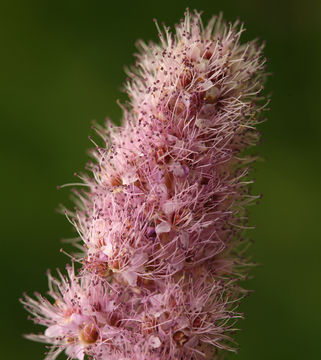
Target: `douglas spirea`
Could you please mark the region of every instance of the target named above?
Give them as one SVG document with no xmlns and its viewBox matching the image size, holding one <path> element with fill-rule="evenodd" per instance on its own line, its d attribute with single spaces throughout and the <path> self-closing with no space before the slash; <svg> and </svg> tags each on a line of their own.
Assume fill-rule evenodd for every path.
<svg viewBox="0 0 321 360">
<path fill-rule="evenodd" d="M 243 154 L 245 150 L 256 144 L 259 136 L 256 128 L 266 103 L 261 95 L 262 85 L 265 78 L 262 48 L 256 41 L 240 44 L 242 26 L 224 23 L 220 17 L 214 17 L 204 26 L 197 11 L 191 15 L 188 11 L 172 33 L 168 27 L 159 30 L 159 44 L 138 42 L 137 64 L 128 70 L 129 78 L 125 86 L 129 101 L 123 107 L 122 126 L 116 127 L 108 120 L 106 126 L 95 125 L 96 132 L 104 139 L 104 146 L 96 146 L 92 153 L 95 159 L 90 165 L 91 175 L 81 175 L 85 191 L 74 191 L 77 196 L 75 211 L 66 210 L 66 215 L 78 231 L 81 243 L 80 270 L 76 271 L 73 265 L 67 269 L 68 277 L 60 273 L 57 279 L 48 274 L 51 301 L 37 294 L 35 299 L 26 296 L 23 302 L 35 321 L 46 327 L 42 334 L 27 337 L 52 345 L 45 359 L 54 360 L 64 349 L 69 359 L 122 360 L 189 360 L 218 359 L 228 350 L 236 351 L 236 347 L 232 337 L 236 320 L 243 316 L 237 310 L 240 299 L 248 293 L 239 286 L 239 281 L 246 277 L 249 264 L 246 252 L 248 243 L 244 237 L 244 232 L 248 227 L 245 206 L 259 198 L 249 193 L 249 168 L 255 157 Z"/>
</svg>

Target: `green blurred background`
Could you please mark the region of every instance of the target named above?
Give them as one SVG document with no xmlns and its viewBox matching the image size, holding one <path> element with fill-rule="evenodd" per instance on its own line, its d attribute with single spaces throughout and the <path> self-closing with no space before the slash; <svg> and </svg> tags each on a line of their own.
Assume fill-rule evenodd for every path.
<svg viewBox="0 0 321 360">
<path fill-rule="evenodd" d="M 21 334 L 36 330 L 17 300 L 23 292 L 47 292 L 46 269 L 63 268 L 67 258 L 59 252 L 61 238 L 73 236 L 71 227 L 65 218 L 54 211 L 60 203 L 70 204 L 68 189 L 56 190 L 56 185 L 74 181 L 73 172 L 82 170 L 88 159 L 85 151 L 92 146 L 88 139 L 92 119 L 102 123 L 107 115 L 117 122 L 122 114 L 115 100 L 125 98 L 119 89 L 125 78 L 123 66 L 133 63 L 134 44 L 137 38 L 157 39 L 153 17 L 172 25 L 179 20 L 187 6 L 203 10 L 205 20 L 222 10 L 226 19 L 233 21 L 238 17 L 245 22 L 247 30 L 243 40 L 259 37 L 267 41 L 266 54 L 269 61 L 268 68 L 273 74 L 267 83 L 267 92 L 273 93 L 269 121 L 261 126 L 263 141 L 258 150 L 267 160 L 258 164 L 254 176 L 256 180 L 255 191 L 264 193 L 261 205 L 251 208 L 251 223 L 257 225 L 257 229 L 250 234 L 256 241 L 251 250 L 256 260 L 263 265 L 254 270 L 255 277 L 247 285 L 256 292 L 241 305 L 247 319 L 238 324 L 243 329 L 237 336 L 242 348 L 238 355 L 231 355 L 228 359 L 249 360 L 321 359 L 320 307 L 321 303 L 320 260 L 320 155 L 321 83 L 321 1 L 260 1 L 254 0 L 232 1 L 116 1 L 13 1 L 1 2 L 0 20 L 1 55 L 0 59 L 1 169 L 1 235 L 2 239 L 1 264 L 2 283 L 1 300 L 1 359 L 42 359 L 45 346 L 22 339 Z"/>
</svg>

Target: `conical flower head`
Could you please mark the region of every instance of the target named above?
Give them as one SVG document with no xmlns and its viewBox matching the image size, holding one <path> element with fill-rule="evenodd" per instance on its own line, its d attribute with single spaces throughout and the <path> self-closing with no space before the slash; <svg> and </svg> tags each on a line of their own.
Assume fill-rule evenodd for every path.
<svg viewBox="0 0 321 360">
<path fill-rule="evenodd" d="M 73 327 L 72 338 L 78 338 L 76 344 L 79 354 L 65 344 L 69 357 L 82 359 L 85 353 L 96 359 L 183 359 L 190 360 L 219 358 L 221 349 L 234 350 L 232 335 L 234 321 L 242 316 L 236 312 L 236 303 L 245 293 L 237 284 L 246 274 L 245 249 L 242 231 L 247 228 L 247 218 L 244 206 L 258 198 L 249 194 L 249 165 L 253 159 L 241 152 L 257 142 L 258 134 L 255 127 L 265 106 L 260 95 L 264 78 L 264 61 L 261 48 L 255 41 L 244 44 L 239 43 L 242 27 L 224 23 L 221 18 L 214 17 L 204 27 L 198 13 L 187 14 L 172 34 L 169 28 L 159 29 L 160 44 L 139 42 L 136 66 L 128 70 L 129 79 L 125 87 L 130 100 L 125 106 L 122 127 L 115 127 L 108 121 L 106 127 L 96 126 L 96 130 L 105 141 L 106 147 L 98 147 L 92 152 L 96 160 L 91 166 L 93 177 L 83 175 L 83 179 L 88 191 L 76 192 L 78 198 L 75 212 L 67 211 L 67 215 L 78 231 L 84 244 L 81 259 L 83 266 L 79 274 L 81 285 L 84 281 L 91 295 L 95 291 L 103 300 L 95 314 L 87 315 L 88 304 L 79 306 L 78 314 L 88 316 L 81 327 Z M 59 307 L 55 318 L 53 307 L 49 311 L 28 298 L 29 307 L 48 329 L 39 339 L 57 345 L 57 341 L 69 341 L 69 328 L 62 323 Z M 108 310 L 110 303 L 117 307 L 117 323 L 110 324 Z M 53 341 L 50 335 L 57 331 L 60 339 Z"/>
</svg>

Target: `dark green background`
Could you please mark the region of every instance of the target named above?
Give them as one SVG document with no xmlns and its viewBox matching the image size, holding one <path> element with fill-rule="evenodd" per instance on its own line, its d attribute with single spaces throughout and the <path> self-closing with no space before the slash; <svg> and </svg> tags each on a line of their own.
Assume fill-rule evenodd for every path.
<svg viewBox="0 0 321 360">
<path fill-rule="evenodd" d="M 267 92 L 273 93 L 269 121 L 261 126 L 264 139 L 258 150 L 267 160 L 257 165 L 255 175 L 255 191 L 264 193 L 261 205 L 251 209 L 251 222 L 258 228 L 250 234 L 256 241 L 251 250 L 262 265 L 254 271 L 255 278 L 247 285 L 256 292 L 241 305 L 246 314 L 246 320 L 238 324 L 243 329 L 237 336 L 242 348 L 237 356 L 233 355 L 228 359 L 250 360 L 321 359 L 320 306 L 320 145 L 321 85 L 321 1 L 263 1 L 253 0 L 231 1 L 78 1 L 11 1 L 1 4 L 0 15 L 1 56 L 0 61 L 1 167 L 1 275 L 1 359 L 43 359 L 44 345 L 23 340 L 21 334 L 35 330 L 18 301 L 23 291 L 30 293 L 36 289 L 44 293 L 47 289 L 45 273 L 47 268 L 63 267 L 68 258 L 59 253 L 61 238 L 73 236 L 72 230 L 66 219 L 54 212 L 59 203 L 70 204 L 68 189 L 56 191 L 56 185 L 74 181 L 73 172 L 82 170 L 87 160 L 86 150 L 92 146 L 88 139 L 91 119 L 102 123 L 107 115 L 118 122 L 122 113 L 116 104 L 118 98 L 124 99 L 119 89 L 125 78 L 123 70 L 125 65 L 133 63 L 134 44 L 137 38 L 157 39 L 153 17 L 172 25 L 180 19 L 186 6 L 204 11 L 204 20 L 214 14 L 223 10 L 226 20 L 235 20 L 238 16 L 246 25 L 245 41 L 258 36 L 267 41 L 266 54 L 269 60 L 268 70 L 273 73 L 267 85 Z"/>
</svg>

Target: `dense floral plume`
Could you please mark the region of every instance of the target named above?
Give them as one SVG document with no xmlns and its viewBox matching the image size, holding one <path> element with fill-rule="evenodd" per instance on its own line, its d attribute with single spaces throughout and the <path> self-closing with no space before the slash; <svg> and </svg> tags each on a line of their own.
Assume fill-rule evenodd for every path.
<svg viewBox="0 0 321 360">
<path fill-rule="evenodd" d="M 225 24 L 220 17 L 214 17 L 204 27 L 198 13 L 187 12 L 173 35 L 167 27 L 159 31 L 160 44 L 139 42 L 136 66 L 128 70 L 129 79 L 126 85 L 129 102 L 124 107 L 122 127 L 115 126 L 108 120 L 105 128 L 97 125 L 95 129 L 105 142 L 105 147 L 96 147 L 93 152 L 95 160 L 90 166 L 93 176 L 81 175 L 86 190 L 75 192 L 77 196 L 75 211 L 66 210 L 66 214 L 79 233 L 82 251 L 78 261 L 83 265 L 77 273 L 72 266 L 67 269 L 68 275 L 55 279 L 49 273 L 50 301 L 36 294 L 36 300 L 26 296 L 23 302 L 35 321 L 47 328 L 42 334 L 27 337 L 52 345 L 45 359 L 54 360 L 64 349 L 70 359 L 82 360 L 85 356 L 97 360 L 184 360 L 219 359 L 228 350 L 236 351 L 236 347 L 232 337 L 236 320 L 242 316 L 237 310 L 240 299 L 248 293 L 239 286 L 239 281 L 246 277 L 249 264 L 246 253 L 247 243 L 243 233 L 248 227 L 245 206 L 259 198 L 249 193 L 249 166 L 256 158 L 244 155 L 243 151 L 258 142 L 258 133 L 256 128 L 266 104 L 260 94 L 265 76 L 262 49 L 255 40 L 242 45 L 239 40 L 244 29 L 237 24 Z"/>
</svg>

